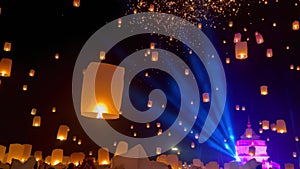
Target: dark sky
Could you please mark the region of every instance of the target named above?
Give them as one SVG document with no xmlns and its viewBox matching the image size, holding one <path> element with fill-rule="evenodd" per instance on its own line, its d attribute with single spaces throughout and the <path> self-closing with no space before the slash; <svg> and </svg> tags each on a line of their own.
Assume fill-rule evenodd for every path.
<svg viewBox="0 0 300 169">
<path fill-rule="evenodd" d="M 0 129 L 1 133 L 0 145 L 7 146 L 11 143 L 28 143 L 33 145 L 33 151 L 42 150 L 48 156 L 53 148 L 64 148 L 66 155 L 76 151 L 82 151 L 87 152 L 91 150 L 95 153 L 98 146 L 85 134 L 78 121 L 73 107 L 72 96 L 72 73 L 78 55 L 82 47 L 93 33 L 109 22 L 123 16 L 129 11 L 128 6 L 129 2 L 116 0 L 104 1 L 82 1 L 80 8 L 74 8 L 71 1 L 29 1 L 2 0 L 0 4 L 1 10 L 0 25 L 0 45 L 7 41 L 12 43 L 12 52 L 4 52 L 1 46 L 0 58 L 7 57 L 13 60 L 11 77 L 0 77 L 1 82 L 0 89 Z M 203 24 L 203 31 L 215 47 L 219 54 L 224 67 L 227 83 L 227 97 L 225 111 L 220 124 L 231 125 L 235 139 L 244 133 L 249 115 L 254 130 L 258 133 L 259 127 L 259 121 L 266 120 L 274 122 L 278 119 L 284 119 L 286 123 L 288 132 L 282 135 L 268 130 L 260 135 L 262 139 L 270 138 L 268 152 L 272 160 L 281 164 L 286 162 L 299 163 L 299 157 L 293 159 L 292 152 L 297 152 L 300 156 L 299 143 L 294 141 L 295 136 L 300 136 L 300 123 L 298 123 L 300 110 L 299 104 L 300 88 L 300 71 L 290 70 L 289 65 L 300 66 L 299 52 L 300 32 L 292 30 L 292 22 L 300 19 L 300 1 L 278 1 L 270 0 L 267 5 L 253 1 L 249 1 L 250 6 L 242 2 L 237 17 L 211 17 L 208 22 L 218 26 L 214 28 Z M 224 163 L 232 158 L 219 152 L 216 147 L 207 143 L 197 145 L 195 150 L 189 148 L 191 138 L 187 136 L 178 147 L 182 147 L 181 159 L 187 161 L 197 157 L 207 162 L 214 159 Z M 115 47 L 111 54 L 123 58 L 135 48 L 143 49 L 150 40 L 160 41 L 151 35 L 146 38 L 137 39 L 130 39 Z M 242 33 L 243 40 L 249 37 L 248 47 L 249 57 L 245 60 L 235 60 L 233 37 L 238 32 Z M 60 142 L 55 139 L 59 124 L 68 124 L 71 129 L 69 137 L 75 135 L 83 140 L 83 144 L 79 146 L 70 139 L 64 142 Z M 31 125 L 33 116 L 29 114 L 33 107 L 37 108 L 38 114 L 42 116 L 42 126 L 34 129 Z M 265 42 L 260 45 L 256 44 L 254 35 L 257 30 L 263 35 Z M 268 84 L 269 92 L 267 96 L 260 96 L 259 86 Z M 272 48 L 274 57 L 270 58 L 265 56 L 266 48 Z M 114 121 L 112 125 L 117 127 L 122 122 L 129 127 L 129 122 L 121 118 L 120 123 Z M 235 105 L 245 106 L 247 111 L 235 111 Z M 36 72 L 35 77 L 28 77 L 28 71 L 33 68 Z M 28 84 L 28 91 L 22 91 L 22 84 Z M 228 27 L 228 20 L 233 20 L 234 24 L 233 28 Z M 55 52 L 60 54 L 60 60 L 53 59 Z M 57 113 L 50 112 L 53 106 L 57 107 Z M 224 63 L 227 57 L 231 59 L 231 64 Z M 225 123 L 226 119 L 231 119 L 231 124 Z M 139 47 L 136 46 L 135 41 L 141 42 Z M 124 133 L 130 133 L 130 130 L 123 130 Z M 159 43 L 161 48 L 165 47 L 163 43 Z M 116 59 L 107 61 L 117 63 Z M 156 81 L 165 82 L 157 77 Z M 186 50 L 182 43 L 181 50 Z M 146 92 L 152 88 L 144 88 Z M 291 47 L 288 51 L 285 46 Z M 276 22 L 276 28 L 272 24 Z M 246 26 L 247 31 L 243 32 Z M 219 140 L 222 144 L 224 140 Z M 145 39 L 144 43 L 140 40 Z"/>
</svg>

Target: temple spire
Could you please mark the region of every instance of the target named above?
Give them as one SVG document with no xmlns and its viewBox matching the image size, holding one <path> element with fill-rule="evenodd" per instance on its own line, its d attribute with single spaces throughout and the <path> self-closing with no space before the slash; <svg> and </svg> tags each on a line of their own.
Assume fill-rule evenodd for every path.
<svg viewBox="0 0 300 169">
<path fill-rule="evenodd" d="M 251 128 L 250 118 L 248 114 L 248 122 L 247 127 L 250 128 Z"/>
</svg>

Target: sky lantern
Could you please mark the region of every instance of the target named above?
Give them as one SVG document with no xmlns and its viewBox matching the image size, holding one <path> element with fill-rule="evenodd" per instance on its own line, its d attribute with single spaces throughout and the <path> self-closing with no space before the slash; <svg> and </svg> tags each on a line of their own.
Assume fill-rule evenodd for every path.
<svg viewBox="0 0 300 169">
<path fill-rule="evenodd" d="M 34 116 L 32 126 L 35 127 L 40 127 L 41 123 L 41 116 Z"/>
<path fill-rule="evenodd" d="M 27 91 L 28 87 L 25 83 L 22 88 L 24 90 L 22 91 Z"/>
<path fill-rule="evenodd" d="M 57 133 L 57 139 L 61 141 L 67 140 L 68 134 L 68 133 L 70 130 L 70 128 L 66 125 L 60 125 Z"/>
<path fill-rule="evenodd" d="M 236 33 L 234 36 L 234 43 L 241 42 L 241 37 L 242 37 L 241 33 Z"/>
<path fill-rule="evenodd" d="M 119 155 L 126 153 L 127 153 L 128 149 L 128 143 L 124 141 L 120 141 L 117 145 L 116 150 L 114 154 L 114 156 Z"/>
<path fill-rule="evenodd" d="M 75 141 L 77 141 L 77 137 L 75 136 L 73 136 L 72 140 Z"/>
<path fill-rule="evenodd" d="M 294 164 L 292 163 L 285 163 L 284 165 L 284 169 L 294 169 Z"/>
<path fill-rule="evenodd" d="M 249 155 L 251 156 L 255 156 L 255 152 L 256 148 L 254 146 L 250 146 L 249 149 Z"/>
<path fill-rule="evenodd" d="M 30 77 L 34 77 L 35 73 L 35 70 L 34 69 L 30 69 L 29 74 Z"/>
<path fill-rule="evenodd" d="M 53 166 L 58 164 L 62 162 L 63 160 L 63 149 L 54 149 L 52 150 L 51 159 L 51 165 Z"/>
<path fill-rule="evenodd" d="M 153 51 L 152 53 L 151 60 L 154 62 L 158 61 L 159 58 L 158 53 L 157 51 Z"/>
<path fill-rule="evenodd" d="M 149 9 L 150 12 L 153 12 L 154 10 L 154 4 L 150 4 Z"/>
<path fill-rule="evenodd" d="M 31 111 L 31 115 L 36 115 L 37 109 L 36 108 L 32 108 Z"/>
<path fill-rule="evenodd" d="M 264 41 L 263 37 L 260 33 L 256 32 L 255 31 L 256 43 L 258 44 L 262 44 Z"/>
<path fill-rule="evenodd" d="M 75 164 L 77 167 L 77 165 L 82 164 L 82 163 L 85 158 L 85 154 L 82 152 L 73 152 L 70 156 L 70 162 Z"/>
<path fill-rule="evenodd" d="M 235 108 L 238 112 L 240 109 L 240 105 L 236 105 Z"/>
<path fill-rule="evenodd" d="M 155 49 L 155 44 L 156 43 L 152 42 L 150 44 L 150 49 L 153 49 L 151 50 Z"/>
<path fill-rule="evenodd" d="M 101 61 L 104 60 L 105 60 L 106 56 L 106 55 L 105 51 L 100 51 L 100 56 L 99 57 Z"/>
<path fill-rule="evenodd" d="M 5 41 L 3 50 L 7 52 L 11 51 L 11 43 L 10 42 L 6 42 Z"/>
<path fill-rule="evenodd" d="M 36 161 L 43 160 L 42 153 L 42 151 L 35 151 L 34 153 L 34 157 Z"/>
<path fill-rule="evenodd" d="M 76 7 L 80 7 L 80 0 L 73 0 L 73 6 Z"/>
<path fill-rule="evenodd" d="M 157 135 L 161 135 L 163 131 L 161 130 L 163 129 L 159 129 L 157 133 Z"/>
<path fill-rule="evenodd" d="M 147 107 L 150 108 L 152 107 L 152 101 L 150 99 L 147 104 Z"/>
<path fill-rule="evenodd" d="M 0 76 L 5 77 L 10 77 L 11 74 L 12 60 L 8 58 L 2 58 L 0 62 Z"/>
<path fill-rule="evenodd" d="M 270 58 L 273 56 L 273 52 L 271 48 L 270 48 L 266 50 L 266 55 L 269 59 Z"/>
<path fill-rule="evenodd" d="M 123 90 L 124 82 L 124 78 L 125 68 L 121 67 L 110 64 L 105 63 L 91 62 L 88 67 L 83 73 L 84 75 L 82 87 L 81 104 L 81 115 L 85 117 L 91 118 L 104 119 L 118 119 L 120 114 L 120 110 L 122 99 Z"/>
<path fill-rule="evenodd" d="M 190 70 L 189 69 L 185 69 L 185 75 L 189 75 L 190 74 Z"/>
<path fill-rule="evenodd" d="M 158 155 L 162 153 L 162 148 L 160 147 L 156 147 L 156 154 Z"/>
<path fill-rule="evenodd" d="M 297 152 L 293 152 L 292 156 L 295 158 L 297 157 Z"/>
<path fill-rule="evenodd" d="M 130 129 L 134 129 L 134 125 L 132 123 L 130 126 Z"/>
<path fill-rule="evenodd" d="M 236 59 L 241 59 L 239 60 L 247 59 L 248 57 L 248 50 L 247 43 L 246 41 L 243 41 L 235 43 L 235 55 Z"/>
<path fill-rule="evenodd" d="M 202 23 L 198 23 L 197 26 L 199 29 L 202 29 Z"/>
<path fill-rule="evenodd" d="M 292 25 L 292 29 L 295 30 L 299 30 L 299 22 L 300 21 L 297 20 L 293 21 Z"/>
<path fill-rule="evenodd" d="M 97 160 L 99 165 L 106 165 L 110 164 L 110 158 L 108 148 L 103 147 L 105 148 L 99 148 L 98 151 L 98 160 Z"/>
<path fill-rule="evenodd" d="M 9 146 L 9 150 L 7 154 L 7 161 L 5 162 L 11 163 L 12 159 L 16 159 L 21 161 L 23 157 L 24 149 L 24 145 L 16 143 L 11 144 Z"/>
<path fill-rule="evenodd" d="M 203 102 L 209 102 L 210 100 L 209 93 L 204 93 L 202 94 L 203 100 L 202 98 Z"/>
<path fill-rule="evenodd" d="M 146 123 L 146 128 L 150 128 L 150 123 L 148 123 L 150 122 Z"/>
<path fill-rule="evenodd" d="M 54 113 L 54 111 L 55 113 L 57 109 L 55 108 L 57 107 L 52 107 L 51 111 Z"/>
<path fill-rule="evenodd" d="M 252 139 L 252 129 L 251 128 L 247 128 L 246 131 L 246 137 L 250 139 L 251 137 Z"/>
<path fill-rule="evenodd" d="M 54 58 L 58 60 L 59 58 L 59 53 L 55 53 L 55 54 Z"/>
<path fill-rule="evenodd" d="M 262 129 L 265 130 L 269 130 L 269 121 L 267 120 L 263 120 L 262 123 Z"/>
<path fill-rule="evenodd" d="M 3 162 L 4 162 L 5 155 L 6 149 L 6 147 L 2 145 L 0 145 L 0 161 Z"/>
<path fill-rule="evenodd" d="M 51 156 L 46 156 L 44 161 L 45 161 L 46 164 L 50 165 L 51 163 Z"/>
<path fill-rule="evenodd" d="M 295 136 L 295 141 L 298 142 L 299 141 L 299 137 L 297 136 Z"/>
<path fill-rule="evenodd" d="M 263 129 L 261 127 L 259 130 L 260 135 L 262 132 L 263 134 Z"/>
<path fill-rule="evenodd" d="M 80 139 L 78 139 L 77 144 L 80 145 L 82 144 L 82 140 Z"/>
<path fill-rule="evenodd" d="M 227 63 L 225 64 L 230 64 L 230 58 L 226 58 L 225 62 Z"/>
<path fill-rule="evenodd" d="M 268 95 L 268 86 L 264 85 L 262 86 L 260 86 L 261 95 Z"/>
<path fill-rule="evenodd" d="M 191 142 L 191 148 L 194 149 L 195 147 L 195 143 L 193 142 Z"/>
<path fill-rule="evenodd" d="M 241 110 L 244 111 L 246 110 L 245 106 L 242 106 Z"/>
<path fill-rule="evenodd" d="M 233 27 L 233 21 L 229 21 L 228 26 L 229 27 Z"/>
<path fill-rule="evenodd" d="M 292 63 L 290 66 L 291 71 L 292 70 L 294 69 L 294 65 Z"/>
<path fill-rule="evenodd" d="M 277 133 L 286 133 L 287 131 L 285 121 L 282 119 L 278 119 L 277 121 L 276 119 Z"/>
<path fill-rule="evenodd" d="M 157 122 L 156 125 L 157 128 L 160 128 L 161 127 L 161 123 L 159 122 Z"/>
<path fill-rule="evenodd" d="M 276 125 L 277 124 L 274 123 L 270 124 L 270 127 L 272 131 L 276 131 L 277 130 Z"/>
</svg>

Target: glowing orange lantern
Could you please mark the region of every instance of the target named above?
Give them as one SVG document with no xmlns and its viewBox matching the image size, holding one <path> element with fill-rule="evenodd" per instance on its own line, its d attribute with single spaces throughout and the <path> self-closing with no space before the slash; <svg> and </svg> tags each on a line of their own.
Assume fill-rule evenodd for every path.
<svg viewBox="0 0 300 169">
<path fill-rule="evenodd" d="M 124 141 L 120 141 L 117 145 L 116 150 L 114 154 L 116 157 L 116 155 L 120 155 L 126 153 L 127 153 L 128 149 L 128 143 Z"/>
<path fill-rule="evenodd" d="M 295 20 L 296 21 L 293 21 L 292 25 L 292 29 L 295 30 L 299 30 L 299 21 Z"/>
<path fill-rule="evenodd" d="M 99 55 L 100 60 L 105 60 L 106 56 L 105 58 L 106 55 L 105 51 L 100 51 L 100 57 Z"/>
<path fill-rule="evenodd" d="M 154 62 L 158 61 L 158 56 L 159 58 L 158 53 L 157 51 L 153 51 L 152 54 L 151 60 Z"/>
<path fill-rule="evenodd" d="M 297 152 L 293 152 L 293 157 L 296 158 L 297 156 Z"/>
<path fill-rule="evenodd" d="M 57 133 L 57 139 L 61 141 L 67 140 L 68 134 L 68 133 L 70 130 L 70 128 L 66 125 L 60 125 Z"/>
<path fill-rule="evenodd" d="M 3 162 L 4 162 L 5 155 L 6 149 L 6 147 L 2 145 L 0 145 L 0 161 Z"/>
<path fill-rule="evenodd" d="M 273 52 L 272 49 L 267 49 L 266 54 L 267 57 L 269 58 L 273 56 Z"/>
<path fill-rule="evenodd" d="M 260 33 L 256 32 L 255 35 L 257 44 L 262 44 L 264 41 L 263 37 Z"/>
<path fill-rule="evenodd" d="M 74 165 L 78 164 L 77 165 L 82 163 L 85 158 L 85 154 L 82 152 L 75 152 L 71 154 L 70 157 L 70 162 L 76 164 Z"/>
<path fill-rule="evenodd" d="M 195 148 L 195 143 L 193 142 L 191 142 L 191 147 L 192 149 Z"/>
<path fill-rule="evenodd" d="M 190 73 L 189 69 L 185 69 L 185 75 L 189 75 Z"/>
<path fill-rule="evenodd" d="M 80 145 L 82 144 L 82 140 L 80 139 L 78 139 L 77 144 Z"/>
<path fill-rule="evenodd" d="M 264 85 L 260 87 L 261 95 L 268 95 L 268 86 Z"/>
<path fill-rule="evenodd" d="M 236 59 L 241 59 L 239 60 L 247 59 L 248 57 L 248 51 L 247 42 L 243 41 L 241 42 L 239 42 L 235 43 L 235 55 Z"/>
<path fill-rule="evenodd" d="M 150 44 L 150 49 L 155 49 L 155 44 L 156 43 L 152 42 Z"/>
<path fill-rule="evenodd" d="M 24 90 L 22 91 L 27 91 L 28 88 L 26 84 L 24 84 L 22 88 Z"/>
<path fill-rule="evenodd" d="M 150 4 L 149 11 L 152 12 L 154 11 L 154 4 Z"/>
<path fill-rule="evenodd" d="M 233 27 L 233 21 L 229 21 L 228 25 L 229 27 Z"/>
<path fill-rule="evenodd" d="M 55 59 L 59 59 L 59 53 L 55 53 L 55 57 L 54 55 Z"/>
<path fill-rule="evenodd" d="M 152 101 L 150 99 L 147 104 L 147 107 L 150 108 L 152 107 Z"/>
<path fill-rule="evenodd" d="M 77 137 L 75 136 L 74 135 L 72 140 L 75 141 L 77 140 Z"/>
<path fill-rule="evenodd" d="M 272 123 L 271 125 L 270 123 L 270 127 L 272 131 L 276 131 L 277 129 L 276 124 Z"/>
<path fill-rule="evenodd" d="M 8 52 L 11 51 L 11 43 L 10 42 L 6 42 L 5 41 L 3 50 Z"/>
<path fill-rule="evenodd" d="M 209 93 L 204 93 L 202 94 L 203 100 L 203 102 L 209 102 L 210 100 Z"/>
<path fill-rule="evenodd" d="M 292 70 L 294 69 L 294 65 L 292 63 L 290 66 L 291 71 Z"/>
<path fill-rule="evenodd" d="M 156 125 L 157 128 L 160 128 L 161 127 L 161 123 L 159 122 L 157 122 Z"/>
<path fill-rule="evenodd" d="M 242 37 L 241 33 L 236 33 L 234 36 L 234 43 L 241 42 L 241 35 Z"/>
<path fill-rule="evenodd" d="M 73 0 L 73 6 L 76 7 L 80 7 L 80 0 Z"/>
<path fill-rule="evenodd" d="M 35 127 L 40 127 L 41 123 L 41 116 L 34 116 L 32 126 Z"/>
<path fill-rule="evenodd" d="M 297 136 L 295 136 L 295 141 L 298 142 L 299 141 L 299 137 Z"/>
<path fill-rule="evenodd" d="M 36 115 L 37 109 L 36 108 L 32 108 L 31 113 L 31 115 Z"/>
<path fill-rule="evenodd" d="M 51 165 L 53 165 L 53 166 L 58 164 L 62 162 L 63 160 L 63 149 L 54 149 L 52 150 L 51 159 Z"/>
<path fill-rule="evenodd" d="M 252 138 L 252 129 L 251 128 L 247 128 L 246 131 L 246 137 L 248 138 Z"/>
<path fill-rule="evenodd" d="M 156 153 L 157 155 L 161 154 L 162 150 L 161 147 L 156 147 Z"/>
<path fill-rule="evenodd" d="M 202 24 L 200 23 L 198 23 L 197 26 L 199 29 L 202 29 Z"/>
<path fill-rule="evenodd" d="M 150 128 L 150 123 L 146 123 L 146 128 Z"/>
<path fill-rule="evenodd" d="M 280 120 L 276 120 L 277 132 L 278 133 L 286 133 L 287 131 L 285 121 L 282 119 L 278 119 Z"/>
<path fill-rule="evenodd" d="M 269 130 L 269 121 L 267 120 L 263 120 L 262 123 L 262 129 L 265 130 Z"/>
<path fill-rule="evenodd" d="M 34 77 L 35 73 L 35 70 L 31 69 L 30 68 L 29 75 L 30 77 Z"/>
<path fill-rule="evenodd" d="M 226 64 L 229 64 L 230 62 L 230 58 L 226 58 Z"/>
<path fill-rule="evenodd" d="M 2 58 L 0 62 L 0 76 L 5 77 L 10 77 L 11 74 L 12 60 L 8 58 Z"/>
<path fill-rule="evenodd" d="M 56 107 L 52 107 L 52 110 L 51 110 L 53 113 L 56 112 Z"/>
<path fill-rule="evenodd" d="M 36 151 L 34 152 L 34 156 L 36 160 L 37 161 L 42 160 L 43 159 L 42 155 L 42 151 Z"/>
<path fill-rule="evenodd" d="M 98 151 L 98 164 L 101 165 L 106 165 L 110 164 L 109 152 L 107 148 L 100 148 Z"/>
<path fill-rule="evenodd" d="M 240 110 L 240 106 L 238 105 L 236 105 L 235 108 L 238 112 Z"/>
</svg>

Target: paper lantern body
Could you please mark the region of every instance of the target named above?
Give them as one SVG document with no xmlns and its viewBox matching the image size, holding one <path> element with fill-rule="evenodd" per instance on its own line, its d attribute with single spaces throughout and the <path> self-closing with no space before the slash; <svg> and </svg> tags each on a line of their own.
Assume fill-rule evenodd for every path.
<svg viewBox="0 0 300 169">
<path fill-rule="evenodd" d="M 267 49 L 266 54 L 267 57 L 269 58 L 273 56 L 273 52 L 271 48 L 269 49 Z"/>
<path fill-rule="evenodd" d="M 76 7 L 80 7 L 80 0 L 73 0 L 73 6 Z"/>
<path fill-rule="evenodd" d="M 264 41 L 263 37 L 260 33 L 256 32 L 255 35 L 257 44 L 262 44 Z"/>
<path fill-rule="evenodd" d="M 278 133 L 286 133 L 287 131 L 286 124 L 284 120 L 280 119 L 278 120 L 276 120 L 277 132 Z"/>
<path fill-rule="evenodd" d="M 203 103 L 204 101 L 205 103 L 210 101 L 209 93 L 204 93 L 202 95 L 203 99 Z"/>
<path fill-rule="evenodd" d="M 74 165 L 82 164 L 82 163 L 85 158 L 85 154 L 82 152 L 75 152 L 71 154 L 70 157 L 69 161 L 72 163 L 76 164 Z"/>
<path fill-rule="evenodd" d="M 0 145 L 0 162 L 4 163 L 6 161 L 4 161 L 6 149 L 6 147 L 2 145 Z"/>
<path fill-rule="evenodd" d="M 42 151 L 36 151 L 34 152 L 34 156 L 36 160 L 36 161 L 43 160 Z"/>
<path fill-rule="evenodd" d="M 11 43 L 10 42 L 6 42 L 5 41 L 3 50 L 8 52 L 11 51 Z"/>
<path fill-rule="evenodd" d="M 109 152 L 107 148 L 100 148 L 98 151 L 98 161 L 99 165 L 105 165 L 110 164 L 110 161 Z"/>
<path fill-rule="evenodd" d="M 263 120 L 262 123 L 262 129 L 265 130 L 269 130 L 269 121 L 267 120 Z"/>
<path fill-rule="evenodd" d="M 292 29 L 295 30 L 299 30 L 299 21 L 295 20 L 292 24 Z"/>
<path fill-rule="evenodd" d="M 70 128 L 66 125 L 60 125 L 57 133 L 57 139 L 62 141 L 67 140 L 68 134 L 68 133 L 70 130 Z"/>
<path fill-rule="evenodd" d="M 81 115 L 85 117 L 91 118 L 104 119 L 115 119 L 119 118 L 121 104 L 123 91 L 124 81 L 124 68 L 109 64 L 95 62 L 91 62 L 88 67 L 84 72 L 84 76 L 83 80 L 81 100 Z"/>
<path fill-rule="evenodd" d="M 0 62 L 0 76 L 5 77 L 10 77 L 11 73 L 12 64 L 12 60 L 8 58 L 2 58 Z"/>
<path fill-rule="evenodd" d="M 247 59 L 248 57 L 248 51 L 247 42 L 243 41 L 241 42 L 239 42 L 235 43 L 235 55 L 236 59 L 241 59 L 239 60 Z"/>
<path fill-rule="evenodd" d="M 41 123 L 41 116 L 34 116 L 32 126 L 35 127 L 40 127 Z"/>
<path fill-rule="evenodd" d="M 234 43 L 241 42 L 241 35 L 242 37 L 241 33 L 236 33 L 234 36 Z"/>
<path fill-rule="evenodd" d="M 261 93 L 261 95 L 268 95 L 268 86 L 264 85 L 260 87 Z"/>
<path fill-rule="evenodd" d="M 62 163 L 63 159 L 63 149 L 54 149 L 52 150 L 51 159 L 51 164 L 52 166 L 56 165 L 60 163 Z"/>
</svg>

